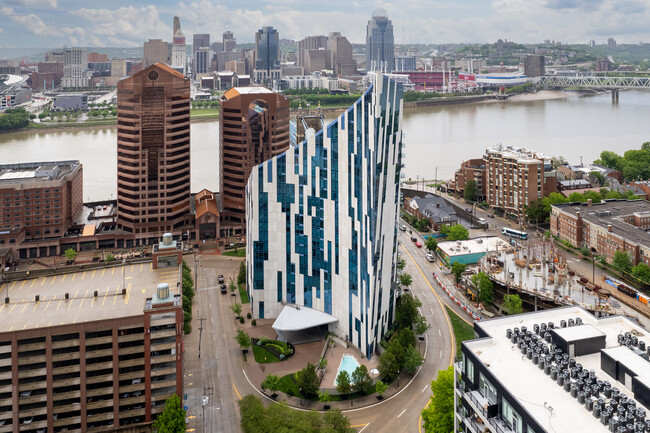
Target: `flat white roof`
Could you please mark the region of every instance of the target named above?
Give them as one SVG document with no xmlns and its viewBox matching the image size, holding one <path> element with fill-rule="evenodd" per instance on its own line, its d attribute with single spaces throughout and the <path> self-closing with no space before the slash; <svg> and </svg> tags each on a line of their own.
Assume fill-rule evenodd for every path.
<svg viewBox="0 0 650 433">
<path fill-rule="evenodd" d="M 602 336 L 605 335 L 603 332 L 591 325 L 587 325 L 583 324 L 584 325 L 555 329 L 553 330 L 566 341 L 572 341 L 589 338 Z"/>
<path fill-rule="evenodd" d="M 593 432 L 607 432 L 608 428 L 603 425 L 574 398 L 528 359 L 522 358 L 522 354 L 506 336 L 506 330 L 524 326 L 531 330 L 534 324 L 553 322 L 558 328 L 561 320 L 580 317 L 583 323 L 606 335 L 606 348 L 611 349 L 620 347 L 617 338 L 619 333 L 630 332 L 641 340 L 650 343 L 650 333 L 621 316 L 598 319 L 579 307 L 566 307 L 541 312 L 522 314 L 479 322 L 479 326 L 492 337 L 463 343 L 492 373 L 497 380 L 514 396 L 546 431 L 558 433 Z M 610 382 L 633 401 L 633 392 L 600 369 L 600 352 L 589 355 L 576 357 L 577 361 L 587 370 L 594 370 L 598 379 Z M 627 348 L 622 348 L 630 352 L 626 357 L 633 355 L 645 364 L 635 364 L 643 367 L 637 374 L 641 375 L 645 372 L 650 372 L 650 364 Z M 569 327 L 567 333 L 592 334 L 586 326 L 577 326 L 585 329 L 574 331 Z M 546 406 L 550 406 L 554 409 L 550 413 Z"/>
<path fill-rule="evenodd" d="M 272 328 L 280 332 L 287 331 L 298 331 L 326 324 L 334 323 L 339 320 L 335 317 L 328 314 L 308 307 L 291 305 L 286 305 L 273 323 Z"/>
<path fill-rule="evenodd" d="M 646 383 L 650 377 L 650 369 L 647 361 L 629 348 L 625 346 L 619 346 L 612 348 L 604 349 L 603 351 L 616 360 L 621 362 L 628 368 L 637 374 L 639 379 L 643 379 Z"/>
<path fill-rule="evenodd" d="M 438 243 L 438 247 L 450 257 L 477 253 L 484 252 L 482 253 L 497 251 L 497 248 L 502 251 L 508 248 L 509 244 L 496 236 L 491 236 L 459 241 L 446 241 Z"/>
<path fill-rule="evenodd" d="M 271 93 L 275 93 L 275 92 L 264 87 L 236 87 L 232 88 L 234 89 L 241 94 L 246 94 Z M 243 79 L 243 76 L 238 77 Z"/>
</svg>

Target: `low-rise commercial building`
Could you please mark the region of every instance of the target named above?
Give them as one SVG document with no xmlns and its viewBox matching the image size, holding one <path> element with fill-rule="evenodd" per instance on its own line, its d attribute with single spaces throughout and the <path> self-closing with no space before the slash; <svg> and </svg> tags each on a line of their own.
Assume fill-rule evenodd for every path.
<svg viewBox="0 0 650 433">
<path fill-rule="evenodd" d="M 180 266 L 157 271 L 150 270 L 151 263 L 88 270 L 82 273 L 39 277 L 35 280 L 1 282 L 0 287 L 4 288 L 3 320 L 0 330 L 0 429 L 4 432 L 89 432 L 152 421 L 164 408 L 165 401 L 174 394 L 182 395 L 182 354 L 183 320 L 182 301 L 177 284 L 180 280 Z"/>
<path fill-rule="evenodd" d="M 42 162 L 0 165 L 0 245 L 15 248 L 23 241 L 31 241 L 40 239 L 60 237 L 76 221 L 82 210 L 83 179 L 82 166 L 78 161 L 57 161 L 53 162 Z"/>
<path fill-rule="evenodd" d="M 650 229 L 650 203 L 644 200 L 607 200 L 601 203 L 593 204 L 590 199 L 587 203 L 572 203 L 553 205 L 550 217 L 550 231 L 560 239 L 569 241 L 573 246 L 580 248 L 587 248 L 598 255 L 605 257 L 608 261 L 612 260 L 616 251 L 624 251 L 629 253 L 634 264 L 643 263 L 650 265 L 650 234 L 646 231 Z"/>
<path fill-rule="evenodd" d="M 88 106 L 88 102 L 87 95 L 83 94 L 63 94 L 55 96 L 53 104 L 53 110 L 56 111 L 81 110 L 85 110 Z"/>
<path fill-rule="evenodd" d="M 509 248 L 509 244 L 497 236 L 484 237 L 471 239 L 460 241 L 444 241 L 438 243 L 438 253 L 442 260 L 450 267 L 455 262 L 459 262 L 465 264 L 473 264 L 478 263 L 481 258 L 490 253 L 503 251 Z"/>
<path fill-rule="evenodd" d="M 617 316 L 598 319 L 580 307 L 568 307 L 489 320 L 473 323 L 477 339 L 461 343 L 461 361 L 455 362 L 454 421 L 454 432 L 468 432 L 533 433 L 552 432 L 559 433 L 582 432 L 647 432 L 650 424 L 646 417 L 650 406 L 650 393 L 647 379 L 650 375 L 647 345 L 650 341 L 650 333 L 623 317 Z"/>
</svg>

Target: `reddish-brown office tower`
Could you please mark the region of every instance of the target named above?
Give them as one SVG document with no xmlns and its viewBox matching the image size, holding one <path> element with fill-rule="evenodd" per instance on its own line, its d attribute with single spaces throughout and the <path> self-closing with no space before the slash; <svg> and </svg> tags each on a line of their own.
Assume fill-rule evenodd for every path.
<svg viewBox="0 0 650 433">
<path fill-rule="evenodd" d="M 289 123 L 289 101 L 284 97 L 263 87 L 235 87 L 226 92 L 220 99 L 220 190 L 222 205 L 221 234 L 225 236 L 244 234 L 246 225 L 245 214 L 245 189 L 248 178 L 253 167 L 287 150 L 290 142 Z"/>
<path fill-rule="evenodd" d="M 118 108 L 117 174 L 118 178 L 118 227 L 135 235 L 135 245 L 154 244 L 166 231 L 178 235 L 192 228 L 190 210 L 190 82 L 184 75 L 161 63 L 156 63 L 129 77 L 118 82 L 117 100 Z"/>
</svg>

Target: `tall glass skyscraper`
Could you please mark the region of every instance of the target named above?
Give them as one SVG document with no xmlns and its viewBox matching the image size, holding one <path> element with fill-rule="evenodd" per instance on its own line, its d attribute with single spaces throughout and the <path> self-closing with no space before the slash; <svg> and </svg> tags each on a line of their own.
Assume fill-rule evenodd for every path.
<svg viewBox="0 0 650 433">
<path fill-rule="evenodd" d="M 391 72 L 395 66 L 394 53 L 394 40 L 392 23 L 388 18 L 387 12 L 383 8 L 378 8 L 373 11 L 372 17 L 369 21 L 367 26 L 366 47 L 366 71 L 372 71 L 379 70 L 387 72 Z"/>
<path fill-rule="evenodd" d="M 256 56 L 255 65 L 255 79 L 260 82 L 267 79 L 272 79 L 279 78 L 280 62 L 279 32 L 272 27 L 266 26 L 260 29 L 255 35 L 255 52 Z"/>
<path fill-rule="evenodd" d="M 306 330 L 331 331 L 350 341 L 369 357 L 374 353 L 378 343 L 394 319 L 397 234 L 401 156 L 402 85 L 380 73 L 372 75 L 372 84 L 360 99 L 327 127 L 298 145 L 254 168 L 248 180 L 246 191 L 247 249 L 247 278 L 253 313 L 257 318 L 276 318 L 274 328 L 280 337 L 289 340 Z"/>
</svg>

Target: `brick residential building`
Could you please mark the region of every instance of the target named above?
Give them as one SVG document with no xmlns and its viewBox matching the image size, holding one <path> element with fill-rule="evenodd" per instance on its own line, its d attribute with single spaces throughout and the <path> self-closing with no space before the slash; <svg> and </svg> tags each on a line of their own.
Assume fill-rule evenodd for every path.
<svg viewBox="0 0 650 433">
<path fill-rule="evenodd" d="M 635 265 L 641 262 L 650 265 L 650 234 L 646 230 L 650 229 L 650 203 L 644 200 L 607 200 L 602 203 L 592 204 L 590 199 L 587 203 L 574 203 L 560 204 L 552 206 L 550 221 L 550 231 L 560 239 L 569 241 L 573 246 L 580 248 L 587 248 L 611 262 L 617 250 L 628 252 Z"/>
<path fill-rule="evenodd" d="M 502 209 L 508 215 L 518 218 L 525 216 L 525 208 L 533 201 L 539 200 L 557 190 L 557 181 L 550 160 L 535 152 L 510 146 L 506 147 L 501 145 L 487 150 L 484 158 L 486 169 L 487 184 L 486 189 L 486 201 L 492 209 Z"/>
<path fill-rule="evenodd" d="M 458 218 L 454 207 L 449 204 L 445 199 L 428 193 L 425 197 L 419 197 L 405 198 L 403 205 L 405 211 L 409 214 L 416 217 L 428 219 L 430 227 L 435 231 L 439 231 L 441 226 L 446 225 L 453 225 L 458 224 Z"/>
<path fill-rule="evenodd" d="M 221 229 L 225 235 L 243 234 L 246 228 L 245 211 L 245 188 L 252 168 L 287 150 L 290 142 L 289 101 L 284 97 L 263 87 L 234 87 L 226 92 L 220 99 L 220 132 L 220 190 L 222 205 Z"/>
<path fill-rule="evenodd" d="M 183 321 L 182 298 L 177 287 L 179 266 L 156 272 L 146 268 L 129 266 L 110 268 L 86 274 L 68 274 L 67 280 L 56 276 L 40 276 L 41 284 L 8 283 L 16 286 L 5 301 L 0 337 L 0 425 L 3 432 L 86 432 L 112 430 L 122 426 L 151 422 L 164 409 L 165 401 L 175 393 L 182 397 L 183 383 Z"/>
<path fill-rule="evenodd" d="M 485 200 L 486 194 L 486 188 L 487 184 L 486 179 L 486 165 L 483 159 L 478 158 L 476 159 L 471 159 L 463 162 L 459 170 L 455 172 L 454 181 L 455 190 L 457 195 L 463 196 L 464 192 L 465 186 L 469 180 L 475 180 L 477 185 L 477 201 L 480 202 Z"/>
<path fill-rule="evenodd" d="M 193 227 L 190 212 L 190 81 L 182 74 L 161 63 L 156 63 L 118 83 L 117 98 L 118 125 L 117 136 L 117 172 L 118 186 L 117 197 L 118 211 L 117 220 L 118 228 L 135 235 L 135 245 L 155 244 L 165 232 L 171 232 L 177 237 Z"/>
<path fill-rule="evenodd" d="M 11 247 L 15 249 L 21 242 L 61 237 L 80 215 L 82 209 L 83 191 L 83 169 L 79 161 L 57 161 L 53 162 L 41 162 L 0 165 L 0 237 L 0 247 Z"/>
</svg>

